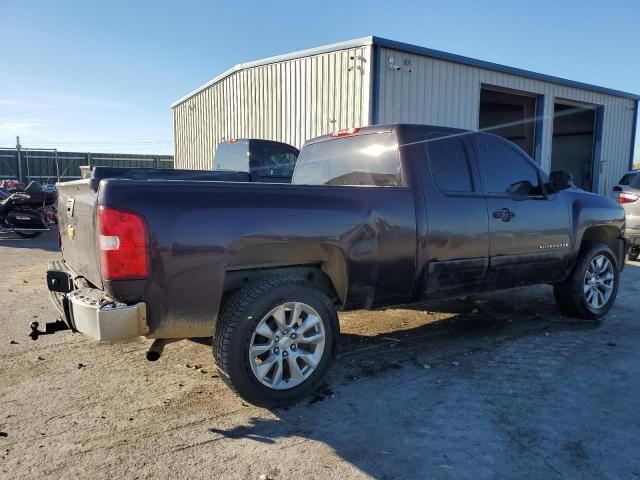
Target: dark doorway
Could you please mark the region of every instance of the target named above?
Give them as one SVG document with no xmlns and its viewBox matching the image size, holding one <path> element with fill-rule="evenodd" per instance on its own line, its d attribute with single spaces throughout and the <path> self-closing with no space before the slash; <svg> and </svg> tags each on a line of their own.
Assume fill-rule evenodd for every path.
<svg viewBox="0 0 640 480">
<path fill-rule="evenodd" d="M 533 95 L 525 95 L 482 87 L 480 97 L 479 129 L 501 136 L 515 143 L 531 156 L 535 158 L 536 110 L 537 97 Z"/>
<path fill-rule="evenodd" d="M 572 173 L 575 185 L 587 191 L 593 191 L 594 179 L 594 156 L 596 121 L 596 108 L 584 107 L 555 102 L 554 107 L 553 136 L 552 148 L 551 171 L 560 170 Z"/>
</svg>

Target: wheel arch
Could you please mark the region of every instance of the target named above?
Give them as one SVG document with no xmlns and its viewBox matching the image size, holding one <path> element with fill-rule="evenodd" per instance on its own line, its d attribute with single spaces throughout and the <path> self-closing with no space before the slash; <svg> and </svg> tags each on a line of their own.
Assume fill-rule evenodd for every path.
<svg viewBox="0 0 640 480">
<path fill-rule="evenodd" d="M 338 247 L 330 245 L 301 243 L 290 243 L 284 244 L 277 243 L 244 248 L 234 251 L 225 273 L 223 292 L 226 297 L 242 286 L 270 275 L 289 274 L 304 278 L 317 286 L 323 291 L 339 306 L 344 306 L 347 300 L 348 288 L 348 279 L 347 262 L 343 253 Z"/>
<path fill-rule="evenodd" d="M 580 251 L 594 244 L 606 244 L 615 254 L 618 270 L 622 268 L 624 264 L 625 250 L 625 243 L 622 237 L 622 233 L 617 227 L 609 225 L 594 225 L 585 229 L 581 236 L 578 246 Z"/>
</svg>

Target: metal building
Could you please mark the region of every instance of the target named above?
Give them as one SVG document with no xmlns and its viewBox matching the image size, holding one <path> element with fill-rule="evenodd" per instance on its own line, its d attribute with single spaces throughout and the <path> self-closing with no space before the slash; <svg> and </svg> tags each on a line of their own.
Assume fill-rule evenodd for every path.
<svg viewBox="0 0 640 480">
<path fill-rule="evenodd" d="M 501 65 L 376 37 L 367 37 L 237 65 L 172 104 L 173 113 L 176 168 L 210 169 L 216 147 L 222 140 L 245 137 L 261 138 L 286 142 L 300 147 L 307 139 L 343 128 L 393 122 L 411 122 L 491 131 L 517 143 L 547 170 L 571 171 L 577 184 L 588 190 L 605 193 L 632 164 L 639 95 L 632 94 Z"/>
</svg>

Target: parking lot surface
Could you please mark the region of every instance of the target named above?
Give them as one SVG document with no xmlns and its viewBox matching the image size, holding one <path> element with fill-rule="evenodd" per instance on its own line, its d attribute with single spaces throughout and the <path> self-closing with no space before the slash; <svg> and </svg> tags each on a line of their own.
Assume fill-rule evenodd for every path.
<svg viewBox="0 0 640 480">
<path fill-rule="evenodd" d="M 291 408 L 268 410 L 246 404 L 225 386 L 213 368 L 211 348 L 206 342 L 184 341 L 169 345 L 158 363 L 146 362 L 144 354 L 150 341 L 141 339 L 115 345 L 98 344 L 78 334 L 63 332 L 32 342 L 27 335 L 29 321 L 50 322 L 56 318 L 43 281 L 47 262 L 60 257 L 53 234 L 29 241 L 8 235 L 0 236 L 0 477 L 9 479 L 40 478 L 223 478 L 227 479 L 352 478 L 640 478 L 640 348 L 640 263 L 629 263 L 622 276 L 622 284 L 615 307 L 602 322 L 582 322 L 559 315 L 549 286 L 522 288 L 448 301 L 368 312 L 341 313 L 341 349 L 327 383 L 314 396 Z"/>
</svg>

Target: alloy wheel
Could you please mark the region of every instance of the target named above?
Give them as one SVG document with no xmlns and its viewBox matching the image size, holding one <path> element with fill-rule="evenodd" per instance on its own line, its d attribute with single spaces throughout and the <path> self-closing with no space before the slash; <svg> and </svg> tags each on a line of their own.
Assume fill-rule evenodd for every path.
<svg viewBox="0 0 640 480">
<path fill-rule="evenodd" d="M 274 308 L 261 319 L 254 330 L 249 347 L 249 362 L 255 378 L 264 385 L 275 390 L 284 390 L 296 387 L 305 381 L 315 370 L 322 359 L 325 348 L 325 328 L 320 315 L 309 305 L 299 302 L 287 302 Z"/>
<path fill-rule="evenodd" d="M 606 305 L 611 296 L 614 284 L 615 276 L 612 262 L 604 255 L 598 255 L 590 262 L 584 276 L 584 297 L 587 303 L 592 309 L 597 310 Z"/>
</svg>

